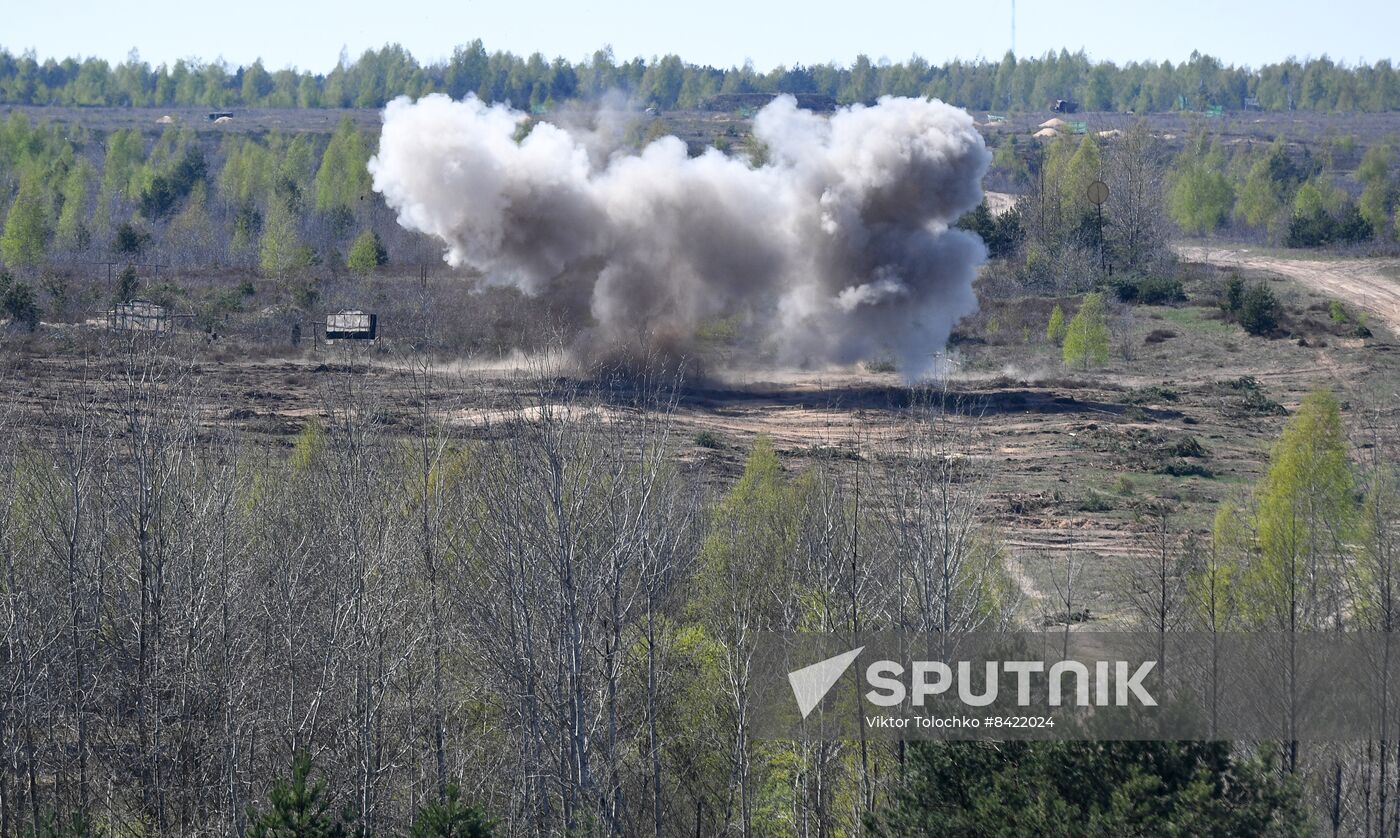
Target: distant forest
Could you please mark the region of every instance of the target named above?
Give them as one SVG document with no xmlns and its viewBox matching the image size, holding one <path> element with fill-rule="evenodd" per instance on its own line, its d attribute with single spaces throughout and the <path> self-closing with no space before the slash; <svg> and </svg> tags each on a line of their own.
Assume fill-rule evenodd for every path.
<svg viewBox="0 0 1400 838">
<path fill-rule="evenodd" d="M 259 61 L 236 69 L 221 61 L 184 60 L 152 67 L 134 52 L 116 66 L 99 58 L 44 59 L 0 50 L 0 104 L 87 106 L 181 106 L 285 108 L 379 108 L 395 96 L 444 92 L 458 99 L 468 94 L 540 112 L 563 102 L 621 91 L 635 104 L 666 109 L 701 107 L 712 95 L 742 93 L 810 93 L 830 96 L 840 103 L 869 102 L 883 95 L 931 96 L 971 109 L 1002 111 L 1039 110 L 1058 99 L 1073 99 L 1086 110 L 1146 113 L 1219 107 L 1227 110 L 1400 111 L 1400 72 L 1387 60 L 1352 67 L 1323 57 L 1300 61 L 1292 58 L 1257 68 L 1228 66 L 1218 59 L 1195 53 L 1184 63 L 1093 62 L 1084 52 L 1053 51 L 1039 58 L 1018 58 L 1009 53 L 998 62 L 954 60 L 937 66 L 917 57 L 900 63 L 873 62 L 862 54 L 848 68 L 829 64 L 783 67 L 761 73 L 750 65 L 726 69 L 687 63 L 675 55 L 618 62 L 609 48 L 578 64 L 536 53 L 525 58 L 506 52 L 489 52 L 479 39 L 456 49 L 448 61 L 422 64 L 399 44 L 367 51 L 355 61 L 346 55 L 326 74 L 286 69 L 270 71 Z"/>
</svg>

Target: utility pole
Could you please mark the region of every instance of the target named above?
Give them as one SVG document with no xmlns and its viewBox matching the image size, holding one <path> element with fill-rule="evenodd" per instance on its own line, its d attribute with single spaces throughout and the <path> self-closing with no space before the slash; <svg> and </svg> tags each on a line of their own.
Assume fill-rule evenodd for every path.
<svg viewBox="0 0 1400 838">
<path fill-rule="evenodd" d="M 1104 246 L 1102 216 L 1102 206 L 1109 196 L 1108 186 L 1102 180 L 1095 180 L 1089 185 L 1086 195 L 1087 199 L 1096 206 L 1098 247 L 1099 251 L 1101 271 L 1106 270 L 1107 266 Z"/>
</svg>

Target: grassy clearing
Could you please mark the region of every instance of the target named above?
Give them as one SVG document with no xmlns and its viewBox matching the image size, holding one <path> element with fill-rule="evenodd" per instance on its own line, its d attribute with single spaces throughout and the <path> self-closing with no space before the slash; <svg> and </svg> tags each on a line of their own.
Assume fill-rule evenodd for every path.
<svg viewBox="0 0 1400 838">
<path fill-rule="evenodd" d="M 1148 318 L 1158 317 L 1162 320 L 1203 336 L 1220 338 L 1235 337 L 1244 337 L 1244 333 L 1235 325 L 1227 322 L 1221 318 L 1219 310 L 1213 307 L 1195 306 L 1171 307 L 1159 306 L 1141 307 L 1142 314 Z"/>
</svg>

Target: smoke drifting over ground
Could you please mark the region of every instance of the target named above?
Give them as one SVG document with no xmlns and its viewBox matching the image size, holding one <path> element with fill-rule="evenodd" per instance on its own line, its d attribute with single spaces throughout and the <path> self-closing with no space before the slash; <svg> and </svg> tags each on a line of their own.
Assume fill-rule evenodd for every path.
<svg viewBox="0 0 1400 838">
<path fill-rule="evenodd" d="M 387 105 L 379 153 L 369 164 L 374 187 L 399 214 L 400 224 L 442 239 L 450 265 L 473 267 L 490 282 L 514 284 L 528 293 L 551 295 L 578 315 L 580 351 L 592 354 L 648 348 L 687 352 L 701 327 L 723 318 L 777 363 L 810 364 L 892 357 L 910 379 L 926 374 L 959 318 L 977 309 L 971 281 L 986 252 L 978 237 L 948 227 L 978 203 L 989 154 L 967 113 L 939 102 L 885 97 L 876 106 L 844 108 L 828 118 L 798 109 L 792 97 L 779 97 L 756 115 L 752 133 L 768 150 L 762 166 L 712 150 L 692 159 L 679 139 L 666 136 L 634 154 L 599 155 L 591 137 L 543 121 L 517 142 L 525 113 L 432 94 L 414 103 L 402 98 Z"/>
</svg>

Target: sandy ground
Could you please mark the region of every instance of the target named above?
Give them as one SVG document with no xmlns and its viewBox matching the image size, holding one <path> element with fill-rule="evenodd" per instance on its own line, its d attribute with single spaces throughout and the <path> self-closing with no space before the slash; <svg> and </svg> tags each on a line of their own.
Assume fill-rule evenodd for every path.
<svg viewBox="0 0 1400 838">
<path fill-rule="evenodd" d="M 1019 196 L 1011 193 L 998 192 L 992 191 L 986 191 L 984 195 L 989 211 L 995 216 L 999 216 L 1012 209 Z"/>
<path fill-rule="evenodd" d="M 1209 248 L 1198 246 L 1180 246 L 1177 252 L 1187 260 L 1227 267 L 1268 271 L 1291 279 L 1364 310 L 1383 321 L 1392 334 L 1400 334 L 1400 278 L 1400 259 L 1292 259 L 1254 252 L 1246 248 Z"/>
</svg>

